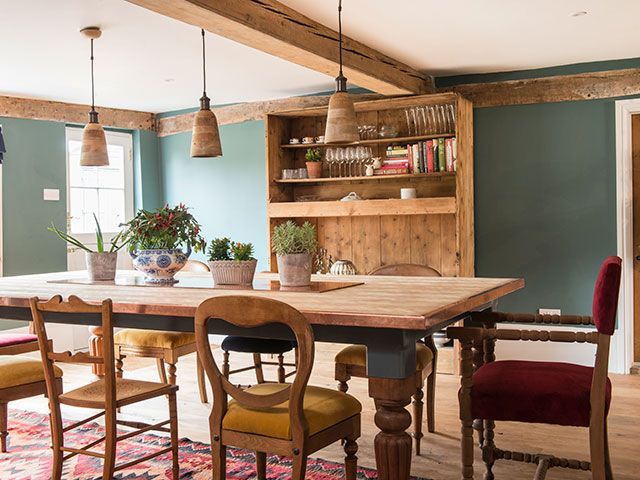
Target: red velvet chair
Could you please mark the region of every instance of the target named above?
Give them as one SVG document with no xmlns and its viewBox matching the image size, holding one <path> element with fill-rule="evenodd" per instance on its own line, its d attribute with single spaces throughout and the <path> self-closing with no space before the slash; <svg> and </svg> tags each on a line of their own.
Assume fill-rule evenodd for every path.
<svg viewBox="0 0 640 480">
<path fill-rule="evenodd" d="M 473 315 L 474 319 L 482 323 L 485 328 L 452 327 L 448 329 L 448 337 L 460 340 L 462 377 L 459 395 L 462 430 L 462 479 L 473 479 L 473 429 L 478 430 L 482 455 L 486 468 L 485 480 L 493 480 L 492 466 L 497 459 L 506 459 L 538 464 L 535 480 L 542 480 L 550 467 L 563 467 L 592 471 L 593 480 L 609 480 L 613 478 L 609 455 L 607 432 L 607 417 L 611 400 L 611 383 L 607 376 L 610 340 L 614 332 L 621 273 L 621 258 L 608 256 L 601 267 L 594 291 L 592 316 L 556 316 L 496 313 L 488 311 Z M 494 443 L 495 420 L 589 427 L 591 462 L 558 458 L 551 455 L 521 453 L 498 449 Z M 565 363 L 520 361 L 495 361 L 494 346 L 497 340 L 518 340 L 591 343 L 597 345 L 594 368 Z M 586 325 L 595 325 L 597 331 L 550 331 L 495 329 L 497 323 L 518 323 Z"/>
<path fill-rule="evenodd" d="M 32 334 L 22 334 L 0 333 L 0 355 L 13 355 L 31 352 L 39 350 L 37 336 Z"/>
</svg>

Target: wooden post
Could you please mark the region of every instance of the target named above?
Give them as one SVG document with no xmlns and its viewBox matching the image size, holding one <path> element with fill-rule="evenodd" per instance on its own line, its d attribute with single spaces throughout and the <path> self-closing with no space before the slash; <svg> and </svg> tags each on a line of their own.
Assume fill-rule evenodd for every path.
<svg viewBox="0 0 640 480">
<path fill-rule="evenodd" d="M 90 355 L 98 357 L 104 357 L 103 335 L 102 326 L 91 326 L 87 328 L 92 335 L 89 339 L 89 351 Z M 100 364 L 94 363 L 92 366 L 92 373 L 99 377 L 103 377 L 105 373 L 104 364 Z"/>
</svg>

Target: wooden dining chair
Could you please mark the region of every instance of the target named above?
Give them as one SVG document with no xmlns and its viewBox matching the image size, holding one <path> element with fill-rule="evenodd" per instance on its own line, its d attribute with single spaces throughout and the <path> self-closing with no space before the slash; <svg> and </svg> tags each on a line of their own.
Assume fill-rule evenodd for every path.
<svg viewBox="0 0 640 480">
<path fill-rule="evenodd" d="M 196 352 L 195 335 L 191 333 L 159 331 L 155 330 L 123 329 L 114 334 L 117 375 L 121 378 L 123 374 L 123 362 L 126 357 L 134 357 L 155 358 L 160 379 L 163 383 L 176 384 L 176 365 L 179 357 Z M 208 403 L 206 387 L 204 379 L 204 372 L 196 354 L 196 371 L 201 403 Z M 209 268 L 205 263 L 194 260 L 188 260 L 182 271 L 189 272 L 209 272 Z M 166 365 L 168 366 L 168 378 Z"/>
<path fill-rule="evenodd" d="M 15 355 L 38 351 L 38 340 L 36 335 L 28 333 L 21 334 L 7 333 L 0 333 L 0 355 Z"/>
<path fill-rule="evenodd" d="M 39 395 L 46 394 L 46 387 L 42 363 L 38 360 L 29 359 L 18 355 L 26 353 L 38 351 L 38 339 L 36 335 L 29 333 L 22 334 L 6 333 L 0 333 L 0 452 L 5 453 L 7 449 L 8 425 L 8 402 Z M 63 375 L 61 369 L 56 369 L 54 374 L 59 375 L 57 382 L 61 385 L 59 378 Z"/>
<path fill-rule="evenodd" d="M 8 423 L 8 402 L 45 394 L 47 392 L 43 366 L 40 360 L 18 355 L 0 355 L 0 452 L 7 453 Z M 55 388 L 61 391 L 62 387 L 62 370 L 56 366 L 53 371 Z"/>
<path fill-rule="evenodd" d="M 115 367 L 111 300 L 105 300 L 98 305 L 89 304 L 72 295 L 66 303 L 59 294 L 44 303 L 33 297 L 30 302 L 34 325 L 39 343 L 49 404 L 53 455 L 52 480 L 61 479 L 63 461 L 80 454 L 103 459 L 103 479 L 112 479 L 115 471 L 123 470 L 171 451 L 173 459 L 172 470 L 174 479 L 179 479 L 178 448 L 178 425 L 176 403 L 177 386 L 167 384 L 117 378 Z M 86 353 L 54 352 L 48 339 L 44 318 L 51 313 L 100 315 L 104 338 L 104 356 L 98 357 Z M 171 445 L 149 453 L 137 459 L 125 461 L 116 466 L 116 447 L 118 442 L 151 430 L 169 432 Z M 161 396 L 168 396 L 169 419 L 151 425 L 139 422 L 124 421 L 117 418 L 117 408 Z M 104 366 L 105 376 L 99 380 L 64 393 L 59 386 L 59 378 L 56 363 L 77 363 L 100 364 Z M 104 415 L 105 435 L 83 446 L 67 447 L 64 442 L 64 433 L 76 428 Z M 101 410 L 99 413 L 64 427 L 61 415 L 61 405 Z M 132 427 L 133 431 L 118 436 L 117 425 Z M 104 453 L 91 449 L 104 441 Z"/>
<path fill-rule="evenodd" d="M 473 437 L 474 419 L 479 433 L 482 456 L 486 469 L 485 479 L 491 480 L 495 477 L 492 471 L 496 459 L 507 459 L 538 464 L 534 480 L 543 480 L 549 468 L 558 467 L 592 471 L 593 480 L 613 480 L 608 445 L 607 420 L 611 399 L 611 383 L 607 376 L 610 341 L 614 332 L 621 272 L 621 258 L 609 256 L 602 265 L 594 289 L 592 316 L 555 316 L 485 312 L 474 314 L 474 320 L 483 324 L 485 328 L 453 327 L 448 328 L 448 337 L 460 340 L 461 347 L 461 388 L 459 394 L 462 429 L 462 479 L 473 479 Z M 583 427 L 589 427 L 590 462 L 558 458 L 552 455 L 515 452 L 498 448 L 494 442 L 495 420 Z M 597 345 L 594 368 L 566 363 L 523 361 L 495 361 L 494 340 L 516 340 L 591 343 Z M 596 331 L 560 331 L 496 329 L 496 324 L 527 323 L 547 325 L 595 325 Z"/>
<path fill-rule="evenodd" d="M 226 446 L 232 446 L 256 451 L 256 466 L 259 480 L 266 480 L 266 452 L 293 458 L 292 480 L 301 480 L 305 478 L 307 455 L 344 438 L 346 480 L 355 480 L 357 467 L 357 440 L 360 435 L 360 403 L 353 397 L 344 393 L 307 385 L 314 360 L 314 334 L 309 323 L 301 313 L 285 303 L 260 297 L 240 296 L 227 296 L 208 299 L 198 306 L 195 318 L 195 331 L 200 357 L 213 390 L 213 405 L 209 419 L 214 480 L 224 479 L 226 472 Z M 294 333 L 298 347 L 298 369 L 292 383 L 265 383 L 242 389 L 235 386 L 219 371 L 209 346 L 207 324 L 211 318 L 223 320 L 238 327 L 251 328 L 275 323 L 284 324 Z"/>
<path fill-rule="evenodd" d="M 413 397 L 413 409 L 414 439 L 416 455 L 420 455 L 421 451 L 422 428 L 424 404 L 422 400 L 424 396 L 423 388 L 426 380 L 427 400 L 427 426 L 430 433 L 435 432 L 435 403 L 436 373 L 438 353 L 432 337 L 428 336 L 416 345 L 416 365 L 415 380 L 416 392 Z M 335 377 L 340 391 L 348 392 L 348 382 L 352 377 L 367 378 L 366 346 L 362 345 L 351 345 L 341 350 L 335 357 Z M 435 269 L 429 266 L 414 264 L 395 264 L 378 267 L 369 273 L 371 275 L 441 277 L 440 273 Z"/>
</svg>

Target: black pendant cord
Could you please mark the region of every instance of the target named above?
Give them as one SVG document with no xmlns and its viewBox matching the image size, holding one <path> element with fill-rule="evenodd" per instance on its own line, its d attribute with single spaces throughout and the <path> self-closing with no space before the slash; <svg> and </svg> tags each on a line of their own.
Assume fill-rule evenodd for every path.
<svg viewBox="0 0 640 480">
<path fill-rule="evenodd" d="M 91 110 L 89 113 L 90 123 L 98 123 L 98 114 L 95 109 L 95 98 L 94 75 L 94 39 L 92 38 L 90 39 L 91 51 L 90 55 L 91 71 L 91 99 L 92 97 L 91 106 Z"/>
<path fill-rule="evenodd" d="M 339 74 L 336 78 L 336 92 L 347 92 L 346 84 L 347 80 L 343 73 L 343 54 L 342 23 L 341 19 L 342 5 L 342 0 L 339 0 L 338 5 L 339 46 Z"/>
<path fill-rule="evenodd" d="M 342 4 L 342 0 L 339 0 L 338 10 L 339 30 L 339 61 L 340 65 L 339 76 L 343 77 L 343 66 L 342 47 L 343 43 L 342 42 L 342 24 L 341 20 Z"/>
<path fill-rule="evenodd" d="M 206 62 L 205 37 L 205 33 L 204 29 L 201 29 L 202 43 L 202 55 L 203 77 L 203 95 L 200 100 L 201 108 L 202 110 L 206 110 L 210 109 L 210 100 L 207 96 L 206 91 Z"/>
<path fill-rule="evenodd" d="M 205 43 L 205 33 L 204 29 L 201 29 L 202 41 L 202 54 L 203 76 L 203 96 L 207 97 L 206 96 L 206 64 Z"/>
</svg>

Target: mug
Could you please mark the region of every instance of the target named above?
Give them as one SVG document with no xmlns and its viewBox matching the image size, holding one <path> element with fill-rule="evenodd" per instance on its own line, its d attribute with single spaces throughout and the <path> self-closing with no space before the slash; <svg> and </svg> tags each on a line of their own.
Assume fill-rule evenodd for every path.
<svg viewBox="0 0 640 480">
<path fill-rule="evenodd" d="M 302 142 L 302 143 L 307 144 L 315 143 L 314 142 L 314 137 L 303 137 Z"/>
<path fill-rule="evenodd" d="M 289 141 L 290 144 L 299 144 L 300 142 L 301 141 L 297 138 L 291 138 Z"/>
<path fill-rule="evenodd" d="M 325 137 L 323 136 L 317 136 L 315 139 L 316 142 L 319 143 L 324 143 L 324 141 Z"/>
<path fill-rule="evenodd" d="M 415 188 L 401 188 L 400 192 L 401 198 L 402 199 L 413 199 L 417 198 L 417 193 Z"/>
</svg>

